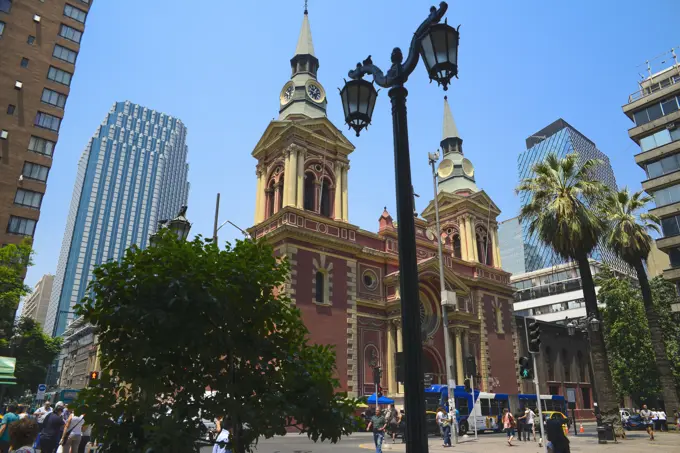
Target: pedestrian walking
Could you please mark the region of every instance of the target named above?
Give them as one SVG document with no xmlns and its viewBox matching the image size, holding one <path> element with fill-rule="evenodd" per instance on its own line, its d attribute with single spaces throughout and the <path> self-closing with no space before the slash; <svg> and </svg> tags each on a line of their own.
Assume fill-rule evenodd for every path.
<svg viewBox="0 0 680 453">
<path fill-rule="evenodd" d="M 380 408 L 377 408 L 375 414 L 371 419 L 367 428 L 367 432 L 372 430 L 376 451 L 376 453 L 382 453 L 382 446 L 384 438 L 385 428 L 386 430 L 387 423 L 384 416 L 383 416 Z"/>
<path fill-rule="evenodd" d="M 516 422 L 512 414 L 510 413 L 508 408 L 503 409 L 503 426 L 507 436 L 507 441 L 509 446 L 512 446 L 512 440 L 514 439 Z"/>
<path fill-rule="evenodd" d="M 36 421 L 28 416 L 20 419 L 9 427 L 10 443 L 12 453 L 35 453 L 33 445 L 38 434 L 38 425 Z"/>
<path fill-rule="evenodd" d="M 667 421 L 667 416 L 664 410 L 660 409 L 657 413 L 658 417 L 658 425 L 659 431 L 664 431 L 668 432 Z"/>
<path fill-rule="evenodd" d="M 445 411 L 442 407 L 438 407 L 435 419 L 438 427 L 439 429 L 441 439 L 442 437 L 442 442 L 444 439 L 444 435 L 442 423 L 442 419 L 443 419 L 445 415 Z"/>
<path fill-rule="evenodd" d="M 80 406 L 77 411 L 80 415 L 71 414 L 66 422 L 63 430 L 63 434 L 61 442 L 63 446 L 63 453 L 77 453 L 82 436 L 82 428 L 85 421 L 84 416 L 85 418 L 86 406 Z"/>
<path fill-rule="evenodd" d="M 402 437 L 402 443 L 406 443 L 406 415 L 404 410 L 403 409 L 400 411 L 399 420 L 399 429 L 401 433 Z"/>
<path fill-rule="evenodd" d="M 452 447 L 451 441 L 451 437 L 452 421 L 451 414 L 446 411 L 441 421 L 442 425 L 443 437 L 443 447 Z"/>
<path fill-rule="evenodd" d="M 223 416 L 215 418 L 217 437 L 213 449 L 212 453 L 231 453 L 231 449 L 226 449 L 231 437 L 231 427 L 228 423 Z"/>
<path fill-rule="evenodd" d="M 82 428 L 82 434 L 80 443 L 78 449 L 78 453 L 85 453 L 85 449 L 87 448 L 90 441 L 91 441 L 91 437 L 92 425 L 90 424 L 85 424 Z M 91 451 L 88 449 L 88 453 Z"/>
<path fill-rule="evenodd" d="M 528 441 L 528 435 L 525 436 L 526 432 L 526 414 L 521 412 L 515 413 L 515 418 L 517 421 L 518 426 L 517 427 L 518 441 Z"/>
<path fill-rule="evenodd" d="M 642 409 L 640 412 L 641 417 L 644 422 L 646 426 L 646 430 L 650 437 L 650 440 L 654 441 L 654 429 L 652 416 L 652 411 L 648 410 L 647 406 L 648 405 L 644 404 Z"/>
<path fill-rule="evenodd" d="M 536 442 L 536 436 L 535 421 L 536 415 L 530 407 L 526 407 L 525 412 L 525 427 L 526 439 L 524 440 L 529 440 L 529 435 L 532 434 L 533 436 L 533 441 Z"/>
<path fill-rule="evenodd" d="M 546 424 L 546 432 L 547 442 L 546 447 L 548 448 L 548 452 L 553 453 L 570 453 L 570 443 L 564 432 L 563 426 L 561 420 L 548 420 Z"/>
<path fill-rule="evenodd" d="M 388 425 L 388 434 L 392 436 L 393 444 L 396 443 L 396 437 L 398 430 L 398 421 L 399 415 L 396 409 L 394 404 L 391 404 L 386 412 L 385 417 L 387 421 Z"/>
<path fill-rule="evenodd" d="M 680 431 L 680 410 L 676 408 L 674 412 L 675 421 L 676 423 L 676 427 L 677 431 Z"/>
<path fill-rule="evenodd" d="M 44 420 L 42 430 L 40 431 L 39 444 L 41 453 L 55 453 L 59 444 L 65 422 L 62 417 L 63 413 L 63 406 L 56 405 L 53 411 L 47 414 Z"/>
<path fill-rule="evenodd" d="M 10 434 L 9 429 L 10 425 L 18 421 L 19 417 L 16 412 L 17 412 L 17 408 L 15 404 L 11 404 L 7 407 L 7 411 L 2 419 L 0 423 L 0 453 L 8 453 L 10 448 Z"/>
<path fill-rule="evenodd" d="M 51 405 L 50 401 L 46 401 L 43 406 L 39 407 L 33 414 L 37 419 L 37 422 L 40 430 L 42 430 L 44 421 L 47 414 L 51 413 L 52 411 Z"/>
</svg>

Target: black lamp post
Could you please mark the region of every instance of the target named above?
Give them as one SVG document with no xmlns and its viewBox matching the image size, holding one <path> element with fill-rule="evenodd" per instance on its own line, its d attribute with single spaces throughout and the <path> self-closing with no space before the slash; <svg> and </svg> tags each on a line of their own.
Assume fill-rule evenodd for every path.
<svg viewBox="0 0 680 453">
<path fill-rule="evenodd" d="M 440 23 L 449 5 L 442 1 L 439 8 L 431 7 L 429 15 L 414 33 L 405 63 L 401 49 L 395 47 L 391 55 L 391 66 L 385 75 L 373 62 L 370 56 L 349 73 L 350 79 L 340 91 L 346 122 L 357 134 L 370 124 L 377 96 L 374 84 L 389 89 L 388 93 L 392 104 L 393 130 L 398 223 L 401 308 L 405 372 L 405 403 L 408 420 L 406 427 L 406 451 L 412 453 L 424 453 L 428 451 L 423 381 L 422 354 L 417 263 L 415 240 L 414 204 L 410 165 L 406 105 L 407 90 L 404 85 L 422 55 L 430 78 L 447 89 L 452 77 L 457 75 L 457 63 L 459 32 L 445 23 Z M 362 79 L 365 74 L 373 75 L 374 83 Z"/>
<path fill-rule="evenodd" d="M 150 236 L 149 241 L 152 246 L 157 245 L 159 238 L 159 232 L 164 228 L 168 228 L 172 233 L 176 235 L 179 240 L 183 241 L 187 239 L 189 232 L 191 228 L 191 224 L 186 217 L 187 206 L 182 206 L 177 216 L 173 219 L 169 221 L 167 220 L 162 220 L 158 222 L 158 230 L 154 234 Z"/>
</svg>

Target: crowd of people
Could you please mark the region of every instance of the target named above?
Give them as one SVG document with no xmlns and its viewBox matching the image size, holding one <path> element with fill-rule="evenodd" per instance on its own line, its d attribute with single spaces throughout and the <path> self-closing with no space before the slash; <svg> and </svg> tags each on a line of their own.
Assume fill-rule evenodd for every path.
<svg viewBox="0 0 680 453">
<path fill-rule="evenodd" d="M 0 423 L 0 453 L 34 453 L 38 447 L 42 453 L 55 453 L 60 449 L 60 453 L 89 453 L 91 449 L 91 427 L 85 424 L 86 406 L 80 406 L 74 411 L 69 410 L 68 404 L 59 401 L 53 409 L 48 401 L 34 411 L 28 411 L 26 407 L 10 404 Z"/>
</svg>

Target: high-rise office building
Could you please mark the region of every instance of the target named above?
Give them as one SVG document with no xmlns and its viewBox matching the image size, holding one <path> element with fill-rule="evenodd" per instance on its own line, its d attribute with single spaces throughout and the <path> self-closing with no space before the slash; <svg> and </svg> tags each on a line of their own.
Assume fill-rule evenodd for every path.
<svg viewBox="0 0 680 453">
<path fill-rule="evenodd" d="M 0 0 L 0 245 L 19 242 L 25 237 L 32 237 L 37 223 L 61 123 L 73 76 L 87 17 L 93 0 L 68 0 L 32 1 Z"/>
<path fill-rule="evenodd" d="M 555 153 L 560 159 L 571 153 L 578 153 L 580 165 L 590 159 L 597 159 L 603 162 L 594 169 L 595 177 L 611 189 L 618 190 L 614 174 L 608 156 L 600 151 L 592 141 L 561 118 L 525 139 L 527 150 L 518 155 L 518 165 L 519 181 L 531 177 L 533 173 L 533 166 L 546 158 L 551 153 Z M 524 245 L 525 271 L 530 272 L 564 263 L 564 259 L 556 255 L 551 248 L 540 240 L 537 234 L 530 234 L 528 222 L 522 222 Z M 609 249 L 600 245 L 591 252 L 590 256 L 593 260 L 604 263 L 615 270 L 629 274 L 632 273 L 631 269 Z M 530 202 L 530 195 L 526 193 L 520 193 L 520 201 L 523 206 Z"/>
<path fill-rule="evenodd" d="M 668 254 L 670 259 L 670 266 L 663 271 L 664 277 L 673 282 L 680 288 L 680 170 L 680 113 L 680 67 L 673 49 L 666 59 L 674 64 L 656 73 L 650 75 L 639 83 L 639 90 L 629 96 L 627 104 L 623 106 L 623 112 L 634 122 L 634 126 L 628 131 L 629 137 L 641 147 L 634 157 L 636 162 L 646 173 L 647 179 L 642 182 L 642 188 L 654 198 L 655 206 L 649 212 L 660 218 L 663 236 L 656 241 L 658 249 Z"/>
<path fill-rule="evenodd" d="M 51 300 L 45 327 L 54 335 L 60 335 L 74 317 L 73 308 L 84 296 L 95 266 L 111 260 L 119 260 L 133 243 L 142 248 L 146 247 L 150 235 L 156 231 L 158 221 L 175 217 L 182 205 L 186 204 L 189 192 L 186 136 L 187 130 L 181 121 L 165 114 L 128 102 L 119 102 L 114 104 L 106 119 L 99 127 L 80 158 Z"/>
<path fill-rule="evenodd" d="M 45 274 L 38 282 L 30 295 L 28 295 L 24 301 L 21 316 L 31 318 L 44 327 L 46 317 L 53 287 L 54 275 Z"/>
<path fill-rule="evenodd" d="M 503 270 L 514 275 L 526 273 L 525 260 L 525 249 L 524 245 L 522 227 L 518 216 L 498 223 L 498 228 L 499 245 L 500 251 L 501 261 L 503 265 Z"/>
</svg>

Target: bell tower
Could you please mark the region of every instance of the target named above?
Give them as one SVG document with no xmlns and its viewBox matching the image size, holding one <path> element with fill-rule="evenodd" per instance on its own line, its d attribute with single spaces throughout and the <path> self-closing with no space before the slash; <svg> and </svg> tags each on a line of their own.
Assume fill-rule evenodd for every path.
<svg viewBox="0 0 680 453">
<path fill-rule="evenodd" d="M 271 122 L 251 155 L 258 160 L 257 169 L 258 177 L 255 216 L 255 225 L 267 220 L 288 207 L 301 210 L 340 222 L 348 222 L 348 185 L 349 155 L 355 148 L 326 117 L 327 98 L 324 88 L 317 80 L 319 61 L 315 54 L 307 8 L 305 7 L 302 24 L 294 56 L 290 61 L 292 73 L 290 80 L 284 84 L 279 100 L 280 106 L 278 119 Z"/>
</svg>

